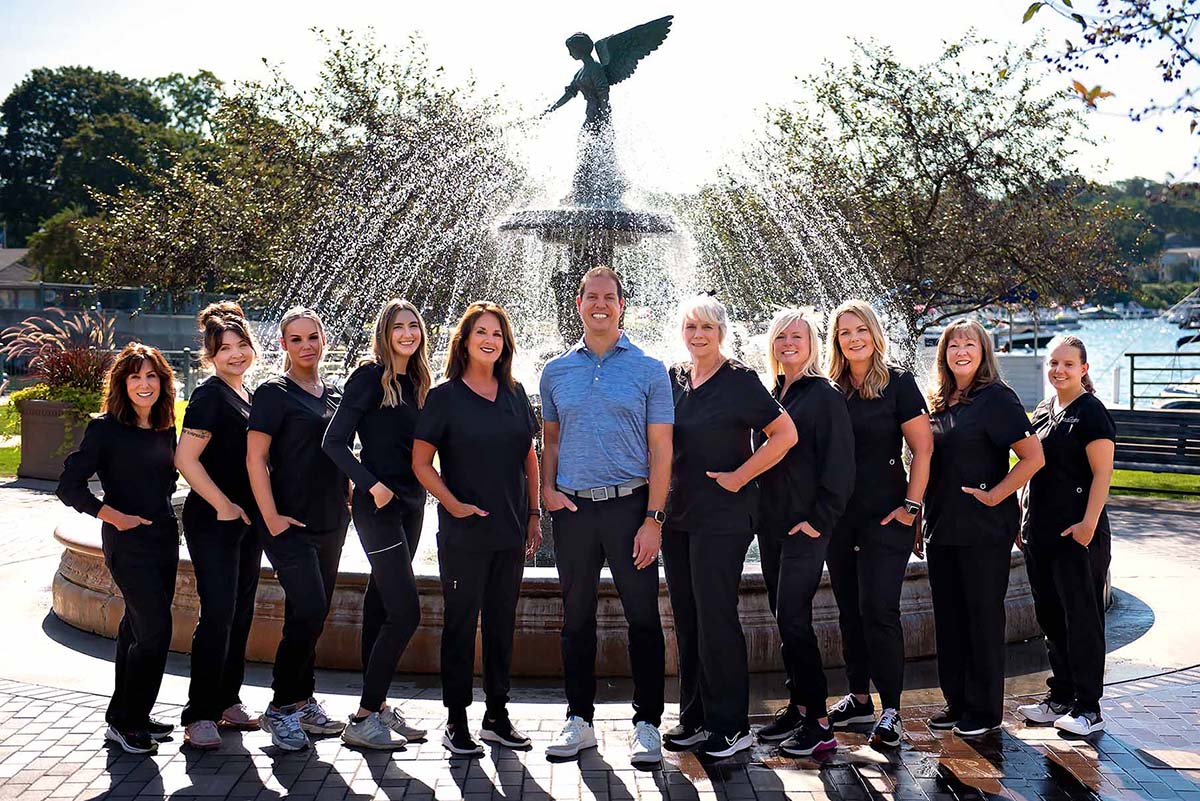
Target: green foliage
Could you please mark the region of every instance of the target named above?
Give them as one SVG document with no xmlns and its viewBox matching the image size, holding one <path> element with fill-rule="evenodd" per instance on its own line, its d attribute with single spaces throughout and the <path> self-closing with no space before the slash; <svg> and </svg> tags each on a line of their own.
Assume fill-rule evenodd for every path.
<svg viewBox="0 0 1200 801">
<path fill-rule="evenodd" d="M 20 436 L 20 420 L 19 411 L 12 401 L 11 397 L 0 400 L 0 437 Z"/>
<path fill-rule="evenodd" d="M 9 403 L 19 411 L 21 403 L 31 400 L 43 400 L 56 401 L 69 404 L 85 417 L 99 411 L 102 399 L 102 390 L 67 386 L 52 387 L 44 383 L 39 383 L 11 393 Z"/>
<path fill-rule="evenodd" d="M 52 282 L 75 282 L 86 283 L 98 267 L 82 250 L 79 239 L 78 228 L 79 222 L 87 217 L 81 206 L 69 206 L 46 220 L 39 231 L 30 236 L 28 241 L 29 251 L 25 260 L 40 269 L 42 280 Z"/>
<path fill-rule="evenodd" d="M 1168 283 L 1145 283 L 1138 286 L 1133 297 L 1145 307 L 1157 309 L 1166 309 L 1174 305 L 1191 292 L 1197 289 L 1199 285 L 1194 282 L 1172 282 Z"/>
<path fill-rule="evenodd" d="M 1113 470 L 1112 486 L 1123 488 L 1112 491 L 1114 495 L 1131 495 L 1179 499 L 1179 495 L 1162 491 L 1169 490 L 1200 494 L 1200 476 L 1175 473 L 1156 473 L 1139 471 Z"/>
<path fill-rule="evenodd" d="M 19 446 L 9 446 L 5 447 L 0 447 L 0 477 L 11 477 L 16 475 L 20 460 L 20 450 Z"/>
</svg>

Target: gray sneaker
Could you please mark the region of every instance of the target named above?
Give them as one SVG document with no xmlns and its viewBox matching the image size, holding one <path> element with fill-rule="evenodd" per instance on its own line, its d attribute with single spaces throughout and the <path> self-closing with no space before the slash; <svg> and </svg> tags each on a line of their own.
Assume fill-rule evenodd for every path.
<svg viewBox="0 0 1200 801">
<path fill-rule="evenodd" d="M 292 751 L 302 750 L 311 744 L 300 723 L 300 709 L 288 712 L 269 706 L 260 718 L 260 728 L 271 735 L 272 743 L 283 750 Z"/>
<path fill-rule="evenodd" d="M 363 748 L 381 750 L 393 750 L 405 747 L 408 741 L 405 737 L 392 729 L 382 718 L 380 713 L 376 712 L 369 715 L 361 721 L 355 722 L 352 718 L 341 733 L 341 738 L 346 744 Z"/>
<path fill-rule="evenodd" d="M 332 719 L 328 716 L 321 703 L 314 698 L 310 698 L 308 702 L 302 706 L 299 711 L 300 724 L 305 732 L 312 734 L 338 734 L 344 729 L 346 724 L 340 721 Z"/>
<path fill-rule="evenodd" d="M 424 740 L 428 734 L 427 730 L 419 728 L 408 723 L 398 709 L 392 706 L 386 706 L 379 714 L 381 720 L 393 731 L 399 734 L 409 741 Z"/>
</svg>

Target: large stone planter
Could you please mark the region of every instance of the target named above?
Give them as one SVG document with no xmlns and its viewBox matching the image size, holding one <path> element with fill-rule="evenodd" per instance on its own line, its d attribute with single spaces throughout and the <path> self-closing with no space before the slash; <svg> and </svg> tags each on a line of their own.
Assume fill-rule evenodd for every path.
<svg viewBox="0 0 1200 801">
<path fill-rule="evenodd" d="M 64 402 L 44 400 L 26 400 L 20 403 L 21 437 L 21 457 L 17 473 L 18 477 L 51 480 L 57 480 L 61 475 L 64 459 L 77 447 L 87 423 L 87 418 L 79 413 L 73 405 Z"/>
</svg>

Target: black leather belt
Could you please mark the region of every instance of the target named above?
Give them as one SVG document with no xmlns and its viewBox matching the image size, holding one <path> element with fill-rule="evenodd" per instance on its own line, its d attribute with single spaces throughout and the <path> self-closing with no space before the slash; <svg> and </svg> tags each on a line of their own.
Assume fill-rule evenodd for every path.
<svg viewBox="0 0 1200 801">
<path fill-rule="evenodd" d="M 593 501 L 603 501 L 631 495 L 637 490 L 649 483 L 646 478 L 636 478 L 615 486 L 605 486 L 588 489 L 576 490 L 558 486 L 559 491 L 569 496 L 589 499 Z"/>
</svg>

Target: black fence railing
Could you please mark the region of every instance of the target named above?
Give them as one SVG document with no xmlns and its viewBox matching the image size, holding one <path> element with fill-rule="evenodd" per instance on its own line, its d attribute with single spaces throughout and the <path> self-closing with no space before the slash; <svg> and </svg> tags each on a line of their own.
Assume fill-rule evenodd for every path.
<svg viewBox="0 0 1200 801">
<path fill-rule="evenodd" d="M 228 299 L 229 295 L 197 291 L 170 293 L 143 287 L 100 288 L 94 285 L 39 282 L 0 283 L 0 308 L 36 312 L 52 307 L 68 310 L 95 309 L 167 315 L 193 315 L 209 303 L 219 300 Z M 252 308 L 245 309 L 252 318 L 257 316 Z"/>
<path fill-rule="evenodd" d="M 1128 381 L 1129 409 L 1136 409 L 1140 400 L 1143 408 L 1200 410 L 1200 353 L 1153 353 L 1126 353 L 1129 360 Z"/>
</svg>

